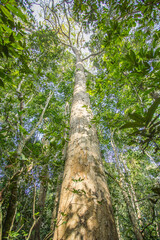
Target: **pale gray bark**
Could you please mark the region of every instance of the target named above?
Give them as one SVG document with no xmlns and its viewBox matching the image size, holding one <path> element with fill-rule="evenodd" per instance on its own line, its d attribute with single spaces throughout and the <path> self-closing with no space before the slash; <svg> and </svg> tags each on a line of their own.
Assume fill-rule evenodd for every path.
<svg viewBox="0 0 160 240">
<path fill-rule="evenodd" d="M 99 147 L 99 143 L 96 132 L 96 129 L 92 121 L 93 116 L 90 107 L 90 102 L 88 93 L 86 93 L 86 79 L 85 77 L 83 63 L 80 57 L 80 53 L 76 48 L 72 48 L 76 56 L 76 70 L 75 83 L 70 121 L 70 139 L 68 144 L 67 155 L 61 191 L 60 201 L 57 222 L 57 228 L 55 229 L 54 240 L 107 240 L 117 240 L 118 238 L 113 215 L 110 197 L 103 168 Z"/>
<path fill-rule="evenodd" d="M 72 50 L 76 58 L 76 64 L 75 83 L 71 110 L 70 125 L 70 133 L 68 145 L 62 186 L 56 227 L 53 239 L 58 240 L 117 240 L 118 236 L 115 225 L 110 196 L 102 163 L 98 140 L 95 126 L 92 122 L 93 115 L 90 106 L 89 94 L 86 91 L 86 80 L 84 70 L 83 61 L 89 58 L 89 57 L 97 55 L 96 53 L 90 55 L 82 60 L 79 50 L 75 47 L 76 43 L 80 50 L 84 47 L 82 26 L 80 26 L 79 31 L 76 38 L 75 29 L 77 23 L 73 26 L 74 19 L 70 20 L 68 16 L 69 11 L 65 2 L 55 10 L 49 6 L 47 6 L 51 16 L 45 19 L 54 29 L 61 43 Z M 63 11 L 59 14 L 58 9 Z M 65 28 L 62 26 L 65 22 Z"/>
</svg>

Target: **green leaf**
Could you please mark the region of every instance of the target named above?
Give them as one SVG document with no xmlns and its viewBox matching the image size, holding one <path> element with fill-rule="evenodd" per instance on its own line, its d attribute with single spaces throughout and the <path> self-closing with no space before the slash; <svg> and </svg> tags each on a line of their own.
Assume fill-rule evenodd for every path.
<svg viewBox="0 0 160 240">
<path fill-rule="evenodd" d="M 160 96 L 159 99 L 158 97 L 150 107 L 148 110 L 147 114 L 145 120 L 146 118 L 146 126 L 149 124 L 152 119 L 153 116 L 155 112 L 158 107 L 158 106 L 160 103 Z"/>
<path fill-rule="evenodd" d="M 24 110 L 20 111 L 18 111 L 18 115 L 20 116 L 26 111 Z"/>
<path fill-rule="evenodd" d="M 136 56 L 133 50 L 131 50 L 130 53 L 130 57 L 134 63 L 136 60 Z"/>
<path fill-rule="evenodd" d="M 25 128 L 20 125 L 19 126 L 20 131 L 24 134 L 28 134 L 28 133 Z"/>
<path fill-rule="evenodd" d="M 86 194 L 85 190 L 82 189 L 81 191 L 82 193 Z"/>
<path fill-rule="evenodd" d="M 12 13 L 20 18 L 25 22 L 27 21 L 25 16 L 20 9 L 19 9 L 15 7 L 10 4 L 6 4 L 6 6 Z"/>
<path fill-rule="evenodd" d="M 4 88 L 4 84 L 2 80 L 0 78 L 0 86 Z"/>
<path fill-rule="evenodd" d="M 61 212 L 62 217 L 63 216 L 67 216 L 68 215 L 63 212 Z"/>
<path fill-rule="evenodd" d="M 9 20 L 13 21 L 13 17 L 10 12 L 5 8 L 7 7 L 5 7 L 1 5 L 0 4 L 0 8 L 1 10 L 4 14 Z"/>
<path fill-rule="evenodd" d="M 155 52 L 155 57 L 156 57 L 160 56 L 160 48 L 157 48 Z"/>
<path fill-rule="evenodd" d="M 9 57 L 8 48 L 6 45 L 4 46 L 3 47 L 3 51 L 7 58 Z"/>
<path fill-rule="evenodd" d="M 139 121 L 142 123 L 146 120 L 139 114 L 137 113 L 129 113 L 128 115 L 132 120 Z"/>
<path fill-rule="evenodd" d="M 144 124 L 139 122 L 128 122 L 126 123 L 120 127 L 120 129 L 129 128 L 142 127 L 144 127 Z"/>
<path fill-rule="evenodd" d="M 23 153 L 19 156 L 21 156 L 21 160 L 28 160 Z"/>
<path fill-rule="evenodd" d="M 9 38 L 9 40 L 12 44 L 13 41 L 14 43 L 15 41 L 14 37 L 13 32 L 12 32 Z"/>
<path fill-rule="evenodd" d="M 141 18 L 142 15 L 140 14 L 135 14 L 134 17 L 137 18 Z"/>
<path fill-rule="evenodd" d="M 84 180 L 83 178 L 82 180 L 81 176 L 79 179 L 72 179 L 72 181 L 76 182 L 80 182 Z"/>
<path fill-rule="evenodd" d="M 34 214 L 35 216 L 39 215 L 40 212 L 38 212 Z"/>
</svg>

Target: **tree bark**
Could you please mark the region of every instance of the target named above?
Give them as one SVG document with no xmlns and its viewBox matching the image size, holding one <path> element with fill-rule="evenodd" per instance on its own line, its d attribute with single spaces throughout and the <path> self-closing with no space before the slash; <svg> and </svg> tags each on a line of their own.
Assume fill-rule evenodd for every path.
<svg viewBox="0 0 160 240">
<path fill-rule="evenodd" d="M 86 81 L 83 64 L 77 49 L 72 48 L 76 56 L 76 70 L 75 83 L 70 121 L 70 139 L 68 144 L 67 155 L 65 166 L 61 191 L 60 201 L 57 221 L 57 225 L 53 239 L 56 240 L 117 240 L 118 238 L 114 220 L 110 196 L 106 181 L 106 178 L 104 173 L 96 130 L 95 126 L 92 122 L 92 112 L 90 109 L 90 103 L 89 96 L 86 92 Z"/>
</svg>

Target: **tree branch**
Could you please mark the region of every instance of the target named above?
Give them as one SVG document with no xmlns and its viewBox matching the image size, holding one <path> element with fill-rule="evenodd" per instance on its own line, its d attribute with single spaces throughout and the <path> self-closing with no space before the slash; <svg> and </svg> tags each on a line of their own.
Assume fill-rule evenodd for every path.
<svg viewBox="0 0 160 240">
<path fill-rule="evenodd" d="M 52 92 L 50 91 L 48 98 L 47 98 L 45 106 L 42 112 L 38 122 L 37 122 L 35 127 L 31 130 L 30 134 L 22 141 L 20 143 L 18 146 L 17 153 L 20 154 L 22 153 L 23 148 L 26 143 L 33 135 L 37 129 L 40 124 L 42 123 L 43 117 L 47 108 L 51 98 L 52 98 L 54 91 Z"/>
<path fill-rule="evenodd" d="M 79 45 L 79 38 L 82 31 L 82 26 L 81 24 L 80 30 L 77 35 L 77 48 Z"/>
<path fill-rule="evenodd" d="M 153 210 L 152 218 L 151 222 L 146 225 L 141 231 L 141 235 L 143 233 L 146 228 L 153 224 L 153 223 L 155 219 L 155 213 L 154 206 L 152 206 L 152 212 Z"/>
<path fill-rule="evenodd" d="M 93 53 L 87 56 L 86 58 L 82 59 L 82 61 L 84 61 L 93 56 L 96 56 L 104 52 L 104 50 L 101 51 L 96 53 Z"/>
<path fill-rule="evenodd" d="M 70 45 L 72 45 L 71 40 L 71 27 L 70 22 L 68 18 L 68 16 L 66 11 L 65 4 L 64 5 L 65 11 L 65 15 L 67 20 L 68 26 L 68 33 Z"/>
<path fill-rule="evenodd" d="M 119 181 L 116 180 L 114 176 L 113 176 L 105 170 L 105 174 L 109 176 L 111 178 L 117 183 L 120 188 L 122 188 L 122 185 L 121 187 Z"/>
<path fill-rule="evenodd" d="M 136 201 L 137 202 L 143 201 L 144 200 L 148 200 L 152 197 L 158 197 L 158 195 L 156 194 L 150 194 L 144 198 L 141 199 Z"/>
<path fill-rule="evenodd" d="M 60 43 L 65 46 L 72 48 L 72 46 L 68 44 L 63 42 L 63 41 L 59 39 Z"/>
<path fill-rule="evenodd" d="M 47 240 L 52 237 L 52 236 L 54 232 L 55 231 L 50 231 L 44 238 L 44 240 Z"/>
</svg>

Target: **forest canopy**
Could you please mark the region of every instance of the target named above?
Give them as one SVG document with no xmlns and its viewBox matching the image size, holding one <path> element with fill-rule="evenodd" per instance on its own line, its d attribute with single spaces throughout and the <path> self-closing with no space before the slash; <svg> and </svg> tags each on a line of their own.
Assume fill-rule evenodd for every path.
<svg viewBox="0 0 160 240">
<path fill-rule="evenodd" d="M 0 7 L 0 114 L 0 153 L 1 157 L 0 168 L 0 240 L 10 239 L 25 240 L 86 240 L 141 240 L 160 239 L 160 212 L 159 208 L 160 196 L 160 58 L 160 3 L 156 0 L 133 1 L 129 0 L 52 0 L 44 1 L 20 0 L 0 0 Z"/>
</svg>

